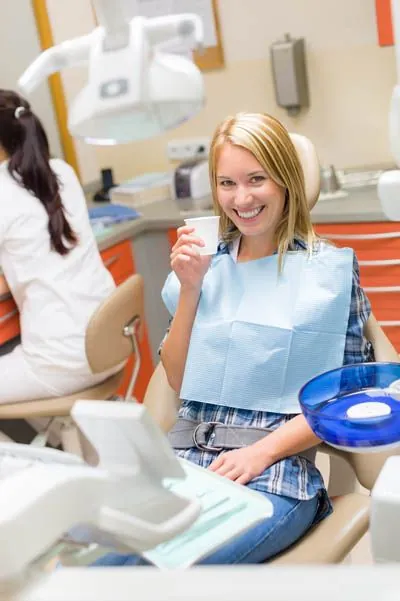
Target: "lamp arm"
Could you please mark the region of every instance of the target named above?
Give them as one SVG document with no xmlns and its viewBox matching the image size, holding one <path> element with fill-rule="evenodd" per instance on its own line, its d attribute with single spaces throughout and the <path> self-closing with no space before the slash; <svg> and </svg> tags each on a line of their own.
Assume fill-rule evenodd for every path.
<svg viewBox="0 0 400 601">
<path fill-rule="evenodd" d="M 21 91 L 26 94 L 30 93 L 47 77 L 67 67 L 83 64 L 88 61 L 92 42 L 94 35 L 97 35 L 98 30 L 94 30 L 91 34 L 65 41 L 42 52 L 29 66 L 21 76 L 18 81 L 18 86 Z"/>
</svg>

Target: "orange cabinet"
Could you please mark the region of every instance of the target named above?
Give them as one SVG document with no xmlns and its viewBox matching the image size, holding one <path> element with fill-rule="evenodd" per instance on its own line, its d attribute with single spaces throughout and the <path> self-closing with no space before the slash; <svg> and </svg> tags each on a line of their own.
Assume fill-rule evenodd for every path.
<svg viewBox="0 0 400 601">
<path fill-rule="evenodd" d="M 118 285 L 125 281 L 128 277 L 136 272 L 131 244 L 128 240 L 108 248 L 100 253 L 104 264 L 110 272 L 113 277 L 116 284 Z M 139 342 L 141 358 L 141 367 L 134 391 L 134 396 L 142 403 L 148 383 L 153 372 L 153 363 L 146 324 L 142 325 L 141 338 Z M 121 396 L 125 394 L 129 384 L 130 378 L 134 364 L 135 359 L 132 355 L 127 364 L 123 381 L 118 391 Z"/>
<path fill-rule="evenodd" d="M 135 268 L 132 253 L 131 245 L 129 241 L 125 241 L 123 242 L 112 246 L 101 252 L 102 259 L 105 266 L 110 272 L 116 284 L 118 285 L 127 279 L 131 274 L 135 273 Z"/>
<path fill-rule="evenodd" d="M 400 352 L 400 223 L 382 222 L 378 223 L 336 224 L 319 224 L 314 227 L 318 234 L 331 240 L 339 246 L 352 247 L 356 253 L 360 268 L 360 281 L 370 301 L 375 316 L 398 352 Z"/>
<path fill-rule="evenodd" d="M 173 247 L 177 240 L 177 230 L 175 229 L 169 229 L 168 232 L 168 238 L 170 245 L 171 249 Z"/>
<path fill-rule="evenodd" d="M 20 331 L 19 314 L 18 309 L 11 294 L 7 294 L 0 298 L 0 345 L 3 344 L 19 335 Z"/>
</svg>

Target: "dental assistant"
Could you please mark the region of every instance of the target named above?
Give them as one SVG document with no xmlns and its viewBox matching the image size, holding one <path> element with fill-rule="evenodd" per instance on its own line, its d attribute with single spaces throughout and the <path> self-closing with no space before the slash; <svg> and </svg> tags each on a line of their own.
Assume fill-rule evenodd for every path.
<svg viewBox="0 0 400 601">
<path fill-rule="evenodd" d="M 3 273 L 0 284 L 0 293 L 11 292 L 20 312 L 21 342 L 10 354 L 0 357 L 0 403 L 9 403 L 67 395 L 100 382 L 116 369 L 97 375 L 92 374 L 85 354 L 85 330 L 91 316 L 100 304 L 115 288 L 114 281 L 102 262 L 90 224 L 84 195 L 74 170 L 63 160 L 50 158 L 48 139 L 41 123 L 26 100 L 10 90 L 0 90 L 0 263 Z"/>
</svg>

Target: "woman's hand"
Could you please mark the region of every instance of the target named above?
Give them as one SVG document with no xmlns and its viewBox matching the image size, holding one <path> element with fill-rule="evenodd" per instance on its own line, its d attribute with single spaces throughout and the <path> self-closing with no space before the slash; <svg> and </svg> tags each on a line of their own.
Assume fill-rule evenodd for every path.
<svg viewBox="0 0 400 601">
<path fill-rule="evenodd" d="M 211 256 L 201 256 L 197 248 L 204 246 L 204 242 L 199 238 L 193 235 L 194 229 L 184 226 L 177 229 L 178 239 L 172 249 L 171 256 L 171 268 L 176 274 L 181 284 L 182 289 L 189 289 L 197 291 L 201 289 L 203 279 L 209 267 L 211 260 Z"/>
<path fill-rule="evenodd" d="M 244 485 L 263 473 L 273 463 L 273 459 L 267 455 L 256 443 L 252 445 L 220 454 L 218 458 L 211 463 L 208 469 L 231 480 Z"/>
</svg>

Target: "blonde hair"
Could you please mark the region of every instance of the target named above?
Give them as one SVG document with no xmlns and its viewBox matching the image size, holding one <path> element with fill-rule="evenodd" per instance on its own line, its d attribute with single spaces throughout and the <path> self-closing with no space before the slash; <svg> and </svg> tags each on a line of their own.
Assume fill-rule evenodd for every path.
<svg viewBox="0 0 400 601">
<path fill-rule="evenodd" d="M 236 239 L 241 233 L 220 207 L 217 194 L 217 164 L 222 147 L 228 143 L 249 150 L 274 182 L 286 190 L 286 200 L 282 218 L 276 230 L 276 241 L 279 257 L 279 265 L 281 269 L 284 256 L 295 238 L 303 241 L 311 253 L 316 236 L 312 226 L 305 190 L 304 174 L 298 154 L 288 132 L 282 124 L 270 115 L 259 113 L 239 113 L 226 119 L 217 127 L 212 140 L 209 157 L 209 168 L 214 208 L 215 212 L 220 216 L 220 233 L 223 241 L 229 243 Z"/>
</svg>

